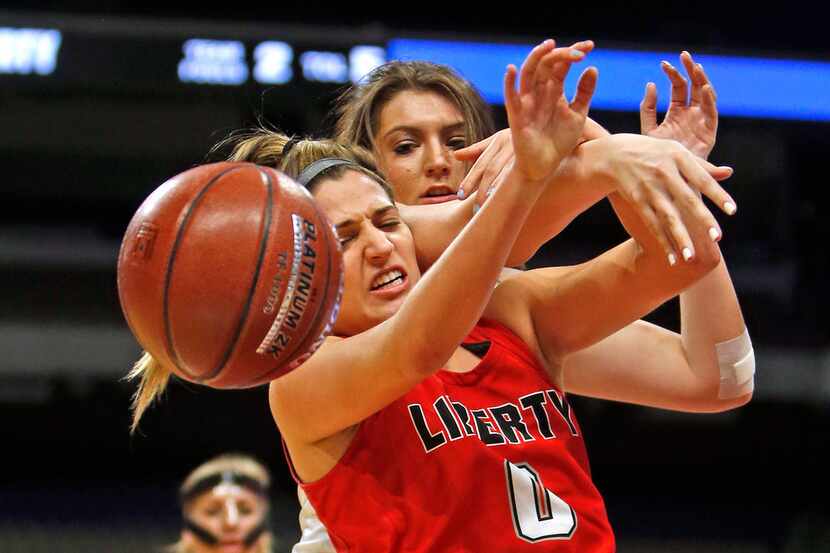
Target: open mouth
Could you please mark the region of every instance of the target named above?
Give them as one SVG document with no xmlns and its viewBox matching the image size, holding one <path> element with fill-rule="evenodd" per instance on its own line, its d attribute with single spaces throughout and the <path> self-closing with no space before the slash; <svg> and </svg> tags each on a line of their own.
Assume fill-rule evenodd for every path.
<svg viewBox="0 0 830 553">
<path fill-rule="evenodd" d="M 457 199 L 457 193 L 448 186 L 439 185 L 430 187 L 419 199 L 419 203 L 425 204 L 440 203 Z"/>
<path fill-rule="evenodd" d="M 370 289 L 372 291 L 376 291 L 388 289 L 403 284 L 405 277 L 405 273 L 398 269 L 391 269 L 393 270 L 386 271 L 377 276 L 372 282 Z"/>
</svg>

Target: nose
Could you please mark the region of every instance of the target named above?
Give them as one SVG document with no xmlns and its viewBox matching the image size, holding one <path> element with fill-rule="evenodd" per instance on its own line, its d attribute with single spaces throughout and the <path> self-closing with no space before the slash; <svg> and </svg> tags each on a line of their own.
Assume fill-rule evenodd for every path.
<svg viewBox="0 0 830 553">
<path fill-rule="evenodd" d="M 228 501 L 225 506 L 224 512 L 223 523 L 223 527 L 230 529 L 234 528 L 238 525 L 239 521 L 239 512 L 236 503 L 232 501 Z"/>
<path fill-rule="evenodd" d="M 437 139 L 428 142 L 426 154 L 425 168 L 427 176 L 438 179 L 449 176 L 451 167 L 450 162 L 450 151 Z"/>
<path fill-rule="evenodd" d="M 380 229 L 372 227 L 368 234 L 365 249 L 365 254 L 370 263 L 377 265 L 383 265 L 388 259 L 391 253 L 394 249 L 394 245 L 384 231 Z"/>
</svg>

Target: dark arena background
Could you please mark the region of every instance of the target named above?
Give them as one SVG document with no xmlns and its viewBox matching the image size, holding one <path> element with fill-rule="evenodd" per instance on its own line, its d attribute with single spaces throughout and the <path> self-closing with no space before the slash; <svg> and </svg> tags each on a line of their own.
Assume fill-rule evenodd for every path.
<svg viewBox="0 0 830 553">
<path fill-rule="evenodd" d="M 668 97 L 668 84 L 657 68 L 662 55 L 674 63 L 683 48 L 700 57 L 719 92 L 720 129 L 712 160 L 736 168 L 726 187 L 740 204 L 736 218 L 719 217 L 725 233 L 722 243 L 757 352 L 756 394 L 748 406 L 718 415 L 689 415 L 572 397 L 587 439 L 595 480 L 604 495 L 621 552 L 673 552 L 807 553 L 830 551 L 830 510 L 827 505 L 830 417 L 830 295 L 828 291 L 830 224 L 824 210 L 830 125 L 830 51 L 820 3 L 788 3 L 768 12 L 758 4 L 744 11 L 725 2 L 653 6 L 512 3 L 484 8 L 482 3 L 396 3 L 373 9 L 367 6 L 263 3 L 219 8 L 87 3 L 12 1 L 0 6 L 0 357 L 0 552 L 149 552 L 177 540 L 180 523 L 175 487 L 193 466 L 222 451 L 246 451 L 265 461 L 275 476 L 273 520 L 280 551 L 288 551 L 298 536 L 295 492 L 268 409 L 265 388 L 221 392 L 176 382 L 131 438 L 128 405 L 133 386 L 120 380 L 140 352 L 121 315 L 115 284 L 115 261 L 122 231 L 144 196 L 168 177 L 205 160 L 211 146 L 232 130 L 264 122 L 288 132 L 325 136 L 330 102 L 345 85 L 389 57 L 452 56 L 453 43 L 466 42 L 462 73 L 488 62 L 475 45 L 524 46 L 551 35 L 561 42 L 591 37 L 616 67 L 600 70 L 599 91 L 591 115 L 613 132 L 639 132 L 637 105 L 647 79 L 658 83 L 661 101 Z M 580 262 L 604 250 L 625 236 L 605 201 L 585 214 L 540 252 L 532 264 Z M 672 301 L 649 318 L 678 329 L 678 305 Z M 631 76 L 639 52 L 653 54 L 652 73 Z M 501 82 L 504 64 L 493 62 L 479 88 Z M 506 124 L 502 106 L 495 105 L 499 125 Z M 358 488 L 349 501 L 362 499 Z"/>
</svg>

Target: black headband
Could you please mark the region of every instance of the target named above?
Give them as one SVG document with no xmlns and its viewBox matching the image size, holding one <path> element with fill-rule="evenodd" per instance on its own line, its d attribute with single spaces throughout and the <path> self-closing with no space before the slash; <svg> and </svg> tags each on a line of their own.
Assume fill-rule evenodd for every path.
<svg viewBox="0 0 830 553">
<path fill-rule="evenodd" d="M 308 188 L 310 183 L 324 172 L 333 167 L 344 165 L 350 165 L 356 167 L 360 166 L 353 161 L 340 158 L 323 158 L 313 162 L 305 167 L 299 174 L 296 180 L 303 187 Z"/>
<path fill-rule="evenodd" d="M 267 496 L 267 488 L 259 481 L 251 477 L 235 471 L 224 471 L 224 472 L 213 474 L 200 480 L 188 490 L 180 494 L 181 503 L 183 504 L 215 487 L 221 483 L 234 484 L 242 486 L 263 497 Z"/>
</svg>

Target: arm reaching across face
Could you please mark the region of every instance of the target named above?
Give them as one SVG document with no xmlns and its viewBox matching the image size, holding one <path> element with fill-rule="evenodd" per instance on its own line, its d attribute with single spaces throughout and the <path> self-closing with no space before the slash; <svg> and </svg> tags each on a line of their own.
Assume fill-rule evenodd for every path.
<svg viewBox="0 0 830 553">
<path fill-rule="evenodd" d="M 379 324 L 344 339 L 329 340 L 307 361 L 295 370 L 272 382 L 270 393 L 272 412 L 289 447 L 297 443 L 312 443 L 346 430 L 402 395 L 427 376 L 440 369 L 479 318 L 489 299 L 495 283 L 518 231 L 545 185 L 545 181 L 574 147 L 581 133 L 596 80 L 596 70 L 589 69 L 582 75 L 578 94 L 570 104 L 561 96 L 565 72 L 560 71 L 555 62 L 575 55 L 571 49 L 556 49 L 551 41 L 536 47 L 522 66 L 518 91 L 515 87 L 517 70 L 511 66 L 505 77 L 505 92 L 516 159 L 504 175 L 504 181 L 494 194 L 493 199 L 458 236 L 435 264 L 407 294 L 395 312 Z M 360 263 L 367 253 L 353 250 L 362 246 L 359 239 L 346 246 L 343 263 Z M 452 316 L 448 316 L 447 306 L 452 306 Z M 346 297 L 351 293 L 347 280 Z"/>
</svg>

